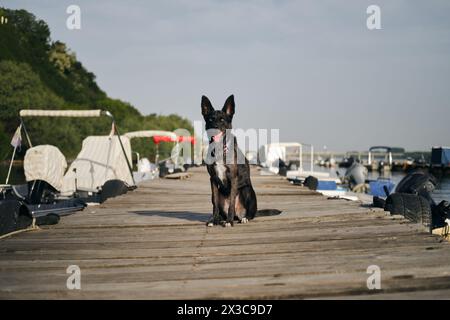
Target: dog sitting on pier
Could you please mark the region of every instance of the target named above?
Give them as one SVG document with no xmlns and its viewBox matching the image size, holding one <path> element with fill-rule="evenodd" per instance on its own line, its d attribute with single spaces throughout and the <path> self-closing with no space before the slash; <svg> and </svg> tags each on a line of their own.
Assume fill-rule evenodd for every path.
<svg viewBox="0 0 450 320">
<path fill-rule="evenodd" d="M 250 179 L 250 169 L 248 161 L 237 146 L 237 138 L 231 133 L 232 125 L 232 121 L 235 111 L 234 95 L 230 95 L 221 110 L 215 110 L 210 101 L 206 96 L 202 96 L 201 105 L 201 111 L 205 121 L 205 128 L 208 134 L 210 141 L 207 158 L 207 169 L 210 176 L 212 195 L 213 213 L 211 218 L 206 225 L 211 226 L 220 224 L 226 227 L 231 226 L 236 219 L 241 223 L 245 223 L 257 216 L 264 216 L 277 215 L 282 212 L 275 209 L 257 210 L 257 201 L 255 192 Z"/>
</svg>

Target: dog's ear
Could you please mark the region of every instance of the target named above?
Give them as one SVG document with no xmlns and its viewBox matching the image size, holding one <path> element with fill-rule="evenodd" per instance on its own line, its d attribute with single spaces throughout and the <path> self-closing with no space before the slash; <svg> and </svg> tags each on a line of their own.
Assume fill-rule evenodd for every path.
<svg viewBox="0 0 450 320">
<path fill-rule="evenodd" d="M 235 108 L 234 95 L 230 95 L 225 102 L 224 106 L 222 110 L 225 113 L 231 117 L 233 117 L 233 116 L 235 112 Z"/>
<path fill-rule="evenodd" d="M 202 96 L 201 105 L 202 114 L 204 117 L 209 113 L 213 111 L 214 111 L 214 109 L 210 101 L 206 96 Z"/>
</svg>

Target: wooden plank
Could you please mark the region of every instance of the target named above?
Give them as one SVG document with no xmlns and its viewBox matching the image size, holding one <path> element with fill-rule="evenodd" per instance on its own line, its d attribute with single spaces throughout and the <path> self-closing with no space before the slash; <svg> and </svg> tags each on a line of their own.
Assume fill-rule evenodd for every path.
<svg viewBox="0 0 450 320">
<path fill-rule="evenodd" d="M 284 211 L 280 216 L 258 218 L 245 225 L 236 225 L 232 228 L 206 228 L 205 223 L 209 217 L 211 209 L 209 181 L 204 168 L 194 168 L 188 180 L 155 180 L 142 183 L 137 190 L 110 200 L 100 206 L 87 208 L 84 212 L 63 218 L 60 224 L 5 239 L 0 242 L 0 298 L 123 298 L 127 299 L 258 298 L 342 298 L 375 297 L 366 287 L 367 267 L 373 264 L 380 266 L 382 273 L 382 291 L 375 293 L 377 297 L 449 298 L 450 286 L 448 266 L 450 259 L 449 243 L 438 236 L 427 234 L 423 227 L 398 217 L 392 217 L 380 210 L 363 207 L 358 203 L 340 200 L 331 200 L 301 187 L 291 185 L 285 179 L 275 176 L 257 176 L 253 170 L 253 180 L 260 208 L 276 208 Z M 66 289 L 66 267 L 72 264 L 78 264 L 82 271 L 82 291 L 70 291 Z"/>
<path fill-rule="evenodd" d="M 443 239 L 447 241 L 450 241 L 450 230 L 448 226 L 446 227 L 433 229 L 432 233 L 439 236 Z"/>
</svg>

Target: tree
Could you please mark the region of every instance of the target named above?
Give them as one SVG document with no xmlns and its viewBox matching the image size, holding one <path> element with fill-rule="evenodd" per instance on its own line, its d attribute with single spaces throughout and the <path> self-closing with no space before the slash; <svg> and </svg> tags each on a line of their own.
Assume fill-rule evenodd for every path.
<svg viewBox="0 0 450 320">
<path fill-rule="evenodd" d="M 11 10 L 0 7 L 0 15 L 8 17 L 8 23 L 0 28 L 0 154 L 11 149 L 9 142 L 19 122 L 18 113 L 20 109 L 102 109 L 110 111 L 115 117 L 122 134 L 129 131 L 158 129 L 172 131 L 177 128 L 185 128 L 192 131 L 192 127 L 189 121 L 176 115 L 163 116 L 154 114 L 143 117 L 138 110 L 128 103 L 117 99 L 111 99 L 97 85 L 94 73 L 87 71 L 66 44 L 59 41 L 52 42 L 49 29 L 46 23 L 25 10 Z M 69 159 L 75 157 L 81 147 L 82 140 L 89 135 L 107 135 L 111 128 L 109 119 L 104 118 L 92 119 L 75 119 L 35 118 L 31 121 L 26 118 L 25 122 L 34 145 L 45 143 L 57 146 Z M 151 158 L 154 154 L 154 145 L 146 141 L 133 141 L 133 148 Z M 170 151 L 170 143 L 160 147 L 161 155 L 168 156 Z"/>
<path fill-rule="evenodd" d="M 39 108 L 54 109 L 64 105 L 64 100 L 57 96 L 46 87 L 42 82 L 40 78 L 27 63 L 19 63 L 11 61 L 0 61 L 0 118 L 3 123 L 5 132 L 11 135 L 18 123 L 18 113 L 21 108 Z"/>
</svg>

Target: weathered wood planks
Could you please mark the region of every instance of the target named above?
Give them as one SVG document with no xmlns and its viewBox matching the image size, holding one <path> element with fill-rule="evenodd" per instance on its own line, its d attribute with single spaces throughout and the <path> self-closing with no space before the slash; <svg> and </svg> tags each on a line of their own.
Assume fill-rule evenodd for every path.
<svg viewBox="0 0 450 320">
<path fill-rule="evenodd" d="M 364 208 L 357 203 L 340 200 L 330 200 L 306 189 L 291 185 L 284 179 L 274 176 L 259 176 L 253 169 L 253 181 L 258 197 L 258 207 L 284 210 L 281 216 L 258 218 L 245 225 L 237 225 L 232 228 L 204 227 L 211 211 L 209 182 L 205 168 L 194 168 L 190 178 L 185 180 L 162 179 L 143 183 L 137 190 L 63 219 L 60 224 L 34 232 L 25 233 L 0 241 L 0 298 L 39 298 L 86 299 L 90 298 L 141 299 L 250 298 L 450 298 L 450 244 L 438 236 L 427 234 L 421 226 L 396 217 L 392 217 L 377 209 Z M 367 275 L 366 270 L 369 265 L 378 265 L 381 270 L 381 290 L 368 290 L 366 285 Z M 68 290 L 66 268 L 73 263 L 81 268 L 81 290 Z"/>
</svg>

